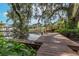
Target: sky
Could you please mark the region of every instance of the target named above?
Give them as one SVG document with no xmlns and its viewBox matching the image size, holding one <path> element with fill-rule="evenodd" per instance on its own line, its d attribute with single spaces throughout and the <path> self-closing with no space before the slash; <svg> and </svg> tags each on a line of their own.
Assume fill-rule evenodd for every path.
<svg viewBox="0 0 79 59">
<path fill-rule="evenodd" d="M 6 3 L 0 3 L 0 21 L 1 21 L 6 24 L 9 25 L 7 24 L 12 24 L 12 21 L 10 21 L 6 22 L 7 18 L 6 13 L 7 15 L 7 11 L 11 10 L 10 9 L 9 5 Z M 38 22 L 34 19 L 31 19 L 34 21 L 30 22 L 33 24 Z"/>
<path fill-rule="evenodd" d="M 0 3 L 0 21 L 1 21 L 7 25 L 12 24 L 12 21 L 10 21 L 6 22 L 7 18 L 6 13 L 7 15 L 7 11 L 11 10 L 10 9 L 9 5 L 6 3 Z M 31 21 L 32 19 L 31 24 L 33 24 L 37 23 L 37 20 L 33 18 L 32 17 Z M 41 14 L 41 13 L 40 12 L 40 14 Z"/>
<path fill-rule="evenodd" d="M 8 13 L 6 12 L 10 10 L 10 8 L 7 3 L 0 3 L 0 21 L 1 21 L 6 24 L 12 24 L 12 21 L 6 22 L 7 18 L 6 14 Z"/>
</svg>

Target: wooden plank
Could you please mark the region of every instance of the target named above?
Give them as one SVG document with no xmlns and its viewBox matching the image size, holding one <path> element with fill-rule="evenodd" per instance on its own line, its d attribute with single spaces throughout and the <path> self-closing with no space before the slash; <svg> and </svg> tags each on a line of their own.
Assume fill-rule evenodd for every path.
<svg viewBox="0 0 79 59">
<path fill-rule="evenodd" d="M 36 42 L 49 43 L 62 43 L 68 45 L 75 46 L 79 46 L 79 43 L 75 42 L 64 36 L 58 33 L 52 33 L 50 34 L 41 36 L 37 41 L 36 39 Z"/>
<path fill-rule="evenodd" d="M 51 43 L 44 43 L 39 49 L 37 52 L 37 56 L 77 56 L 77 54 L 71 49 L 70 48 L 63 44 Z"/>
<path fill-rule="evenodd" d="M 68 45 L 75 46 L 79 46 L 79 43 L 76 42 L 71 40 L 71 39 L 68 38 L 58 33 L 57 34 L 59 35 L 54 36 L 52 36 L 63 43 L 67 44 Z"/>
<path fill-rule="evenodd" d="M 35 42 L 29 40 L 21 39 L 16 39 L 12 40 L 9 41 L 13 41 L 21 43 L 30 44 L 35 44 Z"/>
</svg>

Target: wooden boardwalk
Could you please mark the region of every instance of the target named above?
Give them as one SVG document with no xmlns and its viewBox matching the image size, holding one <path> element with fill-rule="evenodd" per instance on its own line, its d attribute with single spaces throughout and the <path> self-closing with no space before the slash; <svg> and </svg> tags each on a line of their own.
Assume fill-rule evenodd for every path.
<svg viewBox="0 0 79 59">
<path fill-rule="evenodd" d="M 40 43 L 42 43 L 40 47 L 37 52 L 37 56 L 78 56 L 79 55 L 79 43 L 75 42 L 64 36 L 58 33 L 47 33 L 49 34 L 45 34 L 40 37 L 35 41 L 23 40 L 15 40 L 18 42 L 30 44 L 36 45 L 40 45 Z M 74 51 L 75 50 L 77 50 L 78 50 L 78 53 Z M 72 50 L 71 48 L 72 46 Z M 74 49 L 74 50 L 73 50 L 73 49 Z"/>
<path fill-rule="evenodd" d="M 42 36 L 37 40 L 35 41 L 38 42 L 42 42 L 43 43 L 37 52 L 37 56 L 75 56 L 79 55 L 68 46 L 75 46 L 79 47 L 79 44 L 69 39 L 58 33 L 49 33 L 51 34 L 47 34 Z"/>
<path fill-rule="evenodd" d="M 77 56 L 76 52 L 75 52 L 67 46 L 62 44 L 50 43 L 44 43 L 37 52 L 37 56 Z"/>
</svg>

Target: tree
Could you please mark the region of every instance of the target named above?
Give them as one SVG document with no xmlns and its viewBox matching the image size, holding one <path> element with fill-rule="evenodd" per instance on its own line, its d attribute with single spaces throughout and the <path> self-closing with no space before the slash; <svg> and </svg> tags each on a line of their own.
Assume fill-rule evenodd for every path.
<svg viewBox="0 0 79 59">
<path fill-rule="evenodd" d="M 68 4 L 60 4 L 60 6 L 55 9 L 54 12 L 53 11 L 49 17 L 50 18 L 57 12 L 62 10 L 67 12 L 67 16 L 69 25 L 69 28 L 73 28 L 77 27 L 77 24 L 79 12 L 78 10 L 79 8 L 79 4 L 73 3 L 72 4 L 70 3 Z"/>
<path fill-rule="evenodd" d="M 25 38 L 26 37 L 28 33 L 27 34 L 28 30 L 28 24 L 32 14 L 32 4 L 28 4 L 20 3 L 22 4 L 17 3 L 13 3 L 9 4 L 9 5 L 11 9 L 12 10 L 7 12 L 9 13 L 6 15 L 10 18 L 8 19 L 13 21 L 14 33 L 15 37 L 17 34 L 17 38 Z M 16 34 L 16 35 L 15 36 L 15 34 Z"/>
<path fill-rule="evenodd" d="M 52 6 L 51 5 L 53 5 L 53 4 L 49 4 L 49 3 L 41 3 L 41 4 L 38 4 L 38 6 L 40 8 L 41 12 L 42 13 L 41 16 L 39 16 L 40 17 L 39 20 L 41 20 L 41 22 L 44 22 L 44 25 L 45 25 L 46 29 L 45 31 L 47 30 L 47 26 L 48 24 L 50 25 L 49 23 L 51 23 L 51 21 L 50 21 L 51 19 L 48 19 L 49 16 L 51 13 L 52 12 Z M 51 6 L 51 7 L 50 6 Z M 41 18 L 41 19 L 40 19 Z"/>
</svg>

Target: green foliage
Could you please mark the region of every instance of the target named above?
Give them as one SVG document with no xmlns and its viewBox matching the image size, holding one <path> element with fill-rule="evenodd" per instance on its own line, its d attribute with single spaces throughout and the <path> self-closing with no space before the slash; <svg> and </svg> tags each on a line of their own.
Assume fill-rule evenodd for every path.
<svg viewBox="0 0 79 59">
<path fill-rule="evenodd" d="M 12 26 L 14 27 L 14 31 L 13 29 L 14 32 L 13 32 L 15 36 L 14 37 L 16 36 L 16 38 L 21 39 L 25 39 L 27 35 L 29 34 L 27 33 L 28 31 L 28 25 L 30 21 L 32 14 L 32 4 L 28 4 L 20 3 L 22 4 L 16 3 L 12 3 L 8 5 L 10 6 L 10 10 L 10 12 L 9 10 L 7 15 L 8 19 L 7 21 L 11 20 L 13 22 Z M 24 34 L 28 34 L 26 35 Z M 16 33 L 15 34 L 15 32 L 16 32 Z M 17 36 L 17 34 L 18 34 L 18 35 Z"/>
<path fill-rule="evenodd" d="M 60 29 L 55 31 L 58 32 L 68 37 L 72 37 L 79 38 L 79 29 L 70 29 L 64 28 L 66 29 Z"/>
<path fill-rule="evenodd" d="M 14 42 L 16 41 L 9 41 L 3 38 L 0 38 L 0 55 L 3 56 L 29 56 L 36 55 L 36 52 L 32 47 L 24 45 L 25 44 Z"/>
<path fill-rule="evenodd" d="M 68 29 L 64 28 L 64 29 L 55 30 L 58 32 L 79 32 L 79 29 Z"/>
<path fill-rule="evenodd" d="M 3 32 L 0 32 L 0 36 L 3 36 Z"/>
</svg>

